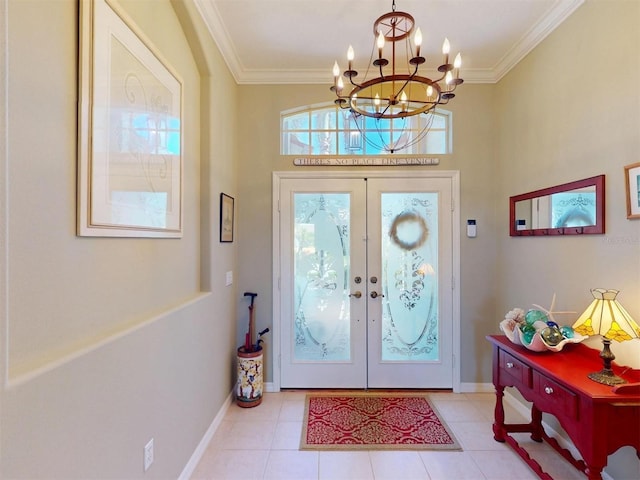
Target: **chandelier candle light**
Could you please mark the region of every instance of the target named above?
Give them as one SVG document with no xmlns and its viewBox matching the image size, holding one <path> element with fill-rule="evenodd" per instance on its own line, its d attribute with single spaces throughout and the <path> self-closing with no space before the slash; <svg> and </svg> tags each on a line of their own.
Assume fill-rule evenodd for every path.
<svg viewBox="0 0 640 480">
<path fill-rule="evenodd" d="M 588 374 L 591 380 L 611 386 L 626 383 L 624 379 L 614 374 L 610 365 L 615 358 L 610 349 L 611 339 L 620 342 L 640 338 L 640 326 L 632 319 L 630 315 L 616 299 L 618 292 L 617 290 L 594 289 L 590 291 L 595 299 L 573 325 L 574 331 L 580 334 L 589 336 L 602 335 L 603 347 L 600 356 L 603 360 L 604 367 L 601 371 Z"/>
<path fill-rule="evenodd" d="M 340 108 L 350 110 L 360 132 L 365 118 L 373 118 L 376 122 L 387 121 L 393 124 L 385 129 L 402 131 L 403 134 L 384 145 L 384 149 L 392 153 L 408 147 L 423 138 L 431 125 L 430 121 L 426 122 L 423 130 L 414 138 L 406 134 L 404 125 L 399 126 L 399 122 L 407 123 L 406 118 L 422 114 L 429 115 L 440 105 L 445 105 L 455 96 L 454 91 L 464 80 L 460 78 L 461 56 L 458 52 L 453 63 L 449 63 L 450 44 L 446 37 L 442 46 L 443 62 L 437 69 L 441 76 L 435 80 L 418 74 L 419 67 L 427 61 L 421 54 L 422 33 L 419 27 L 414 29 L 415 21 L 412 15 L 404 12 L 396 11 L 395 0 L 393 0 L 392 11 L 381 16 L 374 22 L 373 31 L 376 39 L 371 56 L 373 58 L 377 48 L 377 57 L 372 63 L 376 76 L 370 77 L 368 68 L 360 84 L 355 81 L 359 73 L 352 68 L 355 57 L 354 49 L 350 45 L 347 52 L 348 69 L 342 75 L 351 83 L 349 93 L 345 93 L 345 83 L 340 73 L 340 68 L 336 60 L 333 69 L 334 84 L 331 88 L 337 96 L 335 102 Z M 384 49 L 389 43 L 391 48 L 390 60 L 384 57 Z M 413 32 L 413 47 L 410 41 Z"/>
</svg>

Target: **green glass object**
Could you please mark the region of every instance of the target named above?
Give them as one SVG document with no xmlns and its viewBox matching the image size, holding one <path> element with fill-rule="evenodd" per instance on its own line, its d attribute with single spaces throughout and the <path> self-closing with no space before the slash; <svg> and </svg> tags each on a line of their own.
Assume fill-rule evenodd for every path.
<svg viewBox="0 0 640 480">
<path fill-rule="evenodd" d="M 564 338 L 559 328 L 555 327 L 548 327 L 543 329 L 541 333 L 542 337 L 547 344 L 551 346 L 558 345 Z"/>
<path fill-rule="evenodd" d="M 523 333 L 523 339 L 526 344 L 530 344 L 536 332 L 536 329 L 531 325 L 526 324 L 528 325 L 524 325 L 521 329 Z"/>
<path fill-rule="evenodd" d="M 564 337 L 568 339 L 573 338 L 574 336 L 574 331 L 572 327 L 570 326 L 563 326 L 559 328 L 563 336 Z"/>
<path fill-rule="evenodd" d="M 525 321 L 528 325 L 532 325 L 537 321 L 541 321 L 546 322 L 547 318 L 547 315 L 543 312 L 539 310 L 533 310 L 533 309 L 526 312 L 525 317 Z"/>
</svg>

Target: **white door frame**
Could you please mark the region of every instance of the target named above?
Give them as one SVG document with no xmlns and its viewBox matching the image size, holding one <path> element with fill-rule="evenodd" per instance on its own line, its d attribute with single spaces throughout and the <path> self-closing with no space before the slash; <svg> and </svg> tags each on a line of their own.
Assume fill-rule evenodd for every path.
<svg viewBox="0 0 640 480">
<path fill-rule="evenodd" d="M 460 217 L 459 205 L 460 191 L 459 171 L 433 170 L 435 171 L 406 169 L 401 171 L 395 170 L 365 170 L 354 171 L 274 171 L 272 175 L 272 273 L 272 302 L 273 306 L 272 317 L 273 346 L 272 365 L 272 384 L 270 390 L 279 391 L 281 383 L 280 361 L 281 355 L 280 329 L 282 324 L 281 320 L 280 285 L 280 211 L 279 196 L 281 179 L 358 178 L 366 177 L 371 178 L 450 178 L 452 182 L 452 202 L 453 208 L 452 217 L 452 257 L 453 290 L 452 301 L 453 343 L 452 347 L 453 363 L 453 391 L 457 393 L 461 391 L 460 368 L 460 343 L 461 339 L 460 320 Z"/>
</svg>

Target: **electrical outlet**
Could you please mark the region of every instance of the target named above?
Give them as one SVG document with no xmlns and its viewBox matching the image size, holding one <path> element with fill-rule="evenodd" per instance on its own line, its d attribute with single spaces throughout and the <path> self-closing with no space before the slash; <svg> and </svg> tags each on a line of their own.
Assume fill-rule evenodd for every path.
<svg viewBox="0 0 640 480">
<path fill-rule="evenodd" d="M 151 440 L 145 445 L 144 450 L 144 471 L 146 472 L 150 467 L 154 460 L 154 441 L 152 437 Z"/>
</svg>

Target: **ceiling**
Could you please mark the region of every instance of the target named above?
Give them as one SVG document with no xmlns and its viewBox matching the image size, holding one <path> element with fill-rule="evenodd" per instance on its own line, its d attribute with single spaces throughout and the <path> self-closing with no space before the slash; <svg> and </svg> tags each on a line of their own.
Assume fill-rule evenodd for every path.
<svg viewBox="0 0 640 480">
<path fill-rule="evenodd" d="M 373 23 L 379 16 L 391 11 L 392 0 L 194 0 L 212 36 L 237 82 L 243 84 L 332 83 L 331 69 L 336 59 L 346 70 L 346 50 L 352 44 L 356 54 L 354 69 L 364 69 L 370 58 L 374 44 Z M 463 60 L 461 77 L 471 83 L 496 83 L 530 51 L 580 6 L 586 0 L 396 0 L 396 10 L 410 13 L 423 34 L 422 55 L 427 58 L 427 72 L 442 63 L 441 45 L 445 36 L 450 40 L 452 56 L 461 51 Z"/>
</svg>

